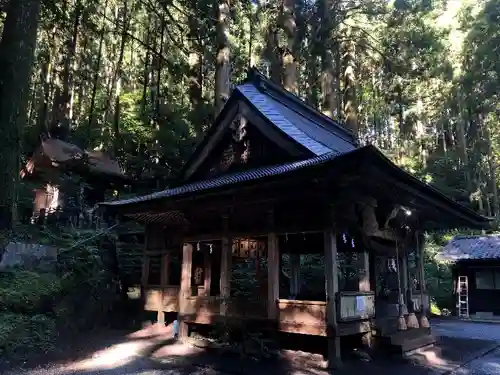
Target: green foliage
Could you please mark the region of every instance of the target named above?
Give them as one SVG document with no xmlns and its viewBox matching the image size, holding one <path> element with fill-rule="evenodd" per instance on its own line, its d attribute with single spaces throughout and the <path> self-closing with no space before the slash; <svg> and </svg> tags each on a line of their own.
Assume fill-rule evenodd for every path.
<svg viewBox="0 0 500 375">
<path fill-rule="evenodd" d="M 0 355 L 18 359 L 27 357 L 31 351 L 45 353 L 50 352 L 54 347 L 54 340 L 57 333 L 55 320 L 48 316 L 40 314 L 31 316 L 23 314 L 18 314 L 7 312 L 0 312 Z"/>
<path fill-rule="evenodd" d="M 118 297 L 116 281 L 110 271 L 109 261 L 95 245 L 99 237 L 94 230 L 68 230 L 63 228 L 56 233 L 46 231 L 40 232 L 34 231 L 28 234 L 25 230 L 15 234 L 10 234 L 11 238 L 35 237 L 38 241 L 59 247 L 59 261 L 55 271 L 51 273 L 32 270 L 15 269 L 0 272 L 0 354 L 4 353 L 14 359 L 22 359 L 30 354 L 47 352 L 54 349 L 54 341 L 60 332 L 67 333 L 92 329 L 108 322 L 109 313 Z"/>
<path fill-rule="evenodd" d="M 26 314 L 50 312 L 54 302 L 62 290 L 61 281 L 56 275 L 49 273 L 39 273 L 31 271 L 19 270 L 9 271 L 0 272 L 0 311 L 8 311 L 13 313 Z"/>
</svg>

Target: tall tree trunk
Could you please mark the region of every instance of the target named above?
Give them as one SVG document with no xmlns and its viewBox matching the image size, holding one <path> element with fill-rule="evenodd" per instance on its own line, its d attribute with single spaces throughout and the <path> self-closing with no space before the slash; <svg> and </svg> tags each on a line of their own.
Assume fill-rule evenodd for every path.
<svg viewBox="0 0 500 375">
<path fill-rule="evenodd" d="M 79 58 L 79 62 L 77 70 L 79 72 L 79 76 L 78 89 L 75 95 L 75 100 L 77 104 L 74 108 L 74 114 L 75 122 L 79 124 L 82 122 L 83 117 L 85 100 L 88 86 L 87 87 L 87 82 L 91 80 L 86 69 L 88 63 L 85 61 L 87 54 L 87 50 L 89 38 L 86 36 L 82 43 L 81 52 Z"/>
<path fill-rule="evenodd" d="M 195 128 L 197 138 L 203 135 L 203 120 L 200 116 L 200 111 L 202 103 L 203 87 L 203 77 L 202 50 L 200 40 L 200 25 L 193 13 L 188 22 L 189 28 L 190 48 L 189 61 L 188 59 L 189 69 L 188 78 L 189 94 L 189 98 L 191 106 L 192 119 L 192 123 Z M 192 7 L 196 10 L 196 1 L 192 1 Z"/>
<path fill-rule="evenodd" d="M 464 171 L 467 189 L 470 193 L 471 189 L 471 180 L 469 170 L 469 162 L 468 157 L 466 136 L 465 127 L 465 121 L 462 111 L 459 111 L 459 115 L 457 116 L 456 127 L 458 146 L 459 157 Z"/>
<path fill-rule="evenodd" d="M 146 119 L 146 111 L 148 102 L 147 95 L 147 90 L 149 86 L 150 82 L 151 61 L 152 55 L 149 47 L 146 51 L 144 60 L 143 81 L 142 91 L 141 104 L 141 115 Z M 149 45 L 151 37 L 151 30 L 148 28 L 145 33 L 144 40 L 145 40 L 145 44 Z"/>
<path fill-rule="evenodd" d="M 119 54 L 113 78 L 112 87 L 112 94 L 114 98 L 114 107 L 113 130 L 114 134 L 113 139 L 113 147 L 114 155 L 117 156 L 121 145 L 121 139 L 119 122 L 120 104 L 120 92 L 121 86 L 122 68 L 126 46 L 128 38 L 128 33 L 131 17 L 129 14 L 128 5 L 128 0 L 123 0 L 123 20 L 121 37 Z"/>
<path fill-rule="evenodd" d="M 266 57 L 269 62 L 270 66 L 270 76 L 271 80 L 277 84 L 281 85 L 283 76 L 282 56 L 281 49 L 279 44 L 278 29 L 272 22 L 267 30 L 267 34 L 266 36 L 267 40 L 265 52 Z"/>
<path fill-rule="evenodd" d="M 162 93 L 161 92 L 161 75 L 163 67 L 163 59 L 161 58 L 163 55 L 164 41 L 165 31 L 167 26 L 165 21 L 163 18 L 161 21 L 161 29 L 159 45 L 159 55 L 157 60 L 156 83 L 155 92 L 156 90 L 155 105 L 155 113 L 157 128 L 158 131 L 159 129 L 160 109 Z"/>
<path fill-rule="evenodd" d="M 491 141 L 490 130 L 487 123 L 485 121 L 484 116 L 481 116 L 480 120 L 482 123 L 482 127 L 484 130 L 484 142 L 486 143 L 487 155 L 488 170 L 490 191 L 491 191 L 493 200 L 492 205 L 493 207 L 492 212 L 495 216 L 499 216 L 499 201 L 497 181 L 497 175 L 495 158 Z"/>
<path fill-rule="evenodd" d="M 96 99 L 97 95 L 97 90 L 99 83 L 99 76 L 103 51 L 104 38 L 105 34 L 106 16 L 106 11 L 108 3 L 108 0 L 106 0 L 104 6 L 103 10 L 102 23 L 101 28 L 99 34 L 99 42 L 97 59 L 94 74 L 92 86 L 91 101 L 90 99 L 89 113 L 87 133 L 87 139 L 85 147 L 87 147 L 91 144 L 92 140 L 92 136 L 94 124 L 95 106 Z"/>
<path fill-rule="evenodd" d="M 0 229 L 10 228 L 17 221 L 17 187 L 19 176 L 21 133 L 26 116 L 27 101 L 37 36 L 38 23 L 41 4 L 41 0 L 11 0 L 9 3 L 0 46 L 0 125 L 2 132 L 0 139 Z"/>
<path fill-rule="evenodd" d="M 318 79 L 318 71 L 319 63 L 318 59 L 320 54 L 320 35 L 318 31 L 318 27 L 320 23 L 318 12 L 316 11 L 312 14 L 309 28 L 308 55 L 305 60 L 305 69 L 307 78 L 308 94 L 307 96 L 309 104 L 316 108 L 319 108 L 319 101 L 320 93 Z"/>
<path fill-rule="evenodd" d="M 355 62 L 355 43 L 351 40 L 347 42 L 344 51 L 344 57 L 343 61 L 344 71 L 344 112 L 346 125 L 356 134 L 358 134 L 359 128 L 357 113 L 356 86 L 356 82 L 355 73 L 356 69 Z"/>
<path fill-rule="evenodd" d="M 340 2 L 336 0 L 321 0 L 319 9 L 321 18 L 320 28 L 319 45 L 321 52 L 321 94 L 322 92 L 321 108 L 322 112 L 327 116 L 332 118 L 340 116 L 339 103 L 338 99 L 340 95 L 339 89 L 340 61 L 340 44 L 338 41 L 338 32 L 335 32 L 338 27 L 338 23 L 341 18 L 340 11 Z"/>
<path fill-rule="evenodd" d="M 76 53 L 80 22 L 83 8 L 81 0 L 77 0 L 75 6 L 73 25 L 71 34 L 66 43 L 66 55 L 64 59 L 64 65 L 62 81 L 62 89 L 59 93 L 59 97 L 56 98 L 57 112 L 55 117 L 56 121 L 52 126 L 51 131 L 61 139 L 68 139 L 71 130 L 72 112 L 73 92 L 74 66 L 73 66 Z"/>
<path fill-rule="evenodd" d="M 283 11 L 283 29 L 287 37 L 287 45 L 283 55 L 284 75 L 284 79 L 283 81 L 285 89 L 293 93 L 297 94 L 298 90 L 297 83 L 297 67 L 296 44 L 296 35 L 297 29 L 295 11 L 295 0 L 284 0 Z"/>
<path fill-rule="evenodd" d="M 217 39 L 216 43 L 217 47 L 216 52 L 215 92 L 215 110 L 216 114 L 219 114 L 230 94 L 230 77 L 231 73 L 230 60 L 230 47 L 228 38 L 230 17 L 230 5 L 229 0 L 219 0 L 217 11 L 217 20 L 216 29 Z"/>
</svg>

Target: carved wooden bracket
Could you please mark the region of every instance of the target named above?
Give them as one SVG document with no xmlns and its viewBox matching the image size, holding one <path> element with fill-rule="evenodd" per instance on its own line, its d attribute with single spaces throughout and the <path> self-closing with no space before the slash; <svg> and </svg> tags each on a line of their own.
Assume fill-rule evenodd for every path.
<svg viewBox="0 0 500 375">
<path fill-rule="evenodd" d="M 384 228 L 380 228 L 375 212 L 375 208 L 377 207 L 377 202 L 374 198 L 369 202 L 365 202 L 362 206 L 361 210 L 363 231 L 369 236 L 377 237 L 389 240 L 396 240 L 397 236 L 392 229 L 387 227 L 387 224 L 390 219 L 393 212 L 389 215 L 389 219 L 386 220 L 386 224 Z"/>
</svg>

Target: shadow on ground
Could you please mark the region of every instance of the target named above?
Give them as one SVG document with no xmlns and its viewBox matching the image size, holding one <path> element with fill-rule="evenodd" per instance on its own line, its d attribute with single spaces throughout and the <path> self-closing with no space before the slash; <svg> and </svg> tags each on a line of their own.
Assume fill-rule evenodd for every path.
<svg viewBox="0 0 500 375">
<path fill-rule="evenodd" d="M 180 375 L 223 374 L 246 375 L 266 374 L 279 375 L 289 374 L 300 375 L 320 375 L 329 373 L 319 367 L 297 368 L 290 360 L 280 359 L 258 361 L 232 354 L 216 355 L 194 346 L 180 343 L 172 339 L 172 327 L 162 327 L 155 325 L 130 334 L 113 332 L 100 338 L 90 338 L 86 350 L 82 350 L 78 356 L 43 368 L 1 372 L 7 375 L 67 375 L 71 374 L 88 375 L 154 375 L 158 374 Z M 335 374 L 350 375 L 369 373 L 369 375 L 422 375 L 432 373 L 441 373 L 453 370 L 457 365 L 470 360 L 473 356 L 492 348 L 494 341 L 441 337 L 434 348 L 421 350 L 405 359 L 388 358 L 365 362 L 358 359 L 348 359 L 342 369 L 333 371 Z"/>
</svg>

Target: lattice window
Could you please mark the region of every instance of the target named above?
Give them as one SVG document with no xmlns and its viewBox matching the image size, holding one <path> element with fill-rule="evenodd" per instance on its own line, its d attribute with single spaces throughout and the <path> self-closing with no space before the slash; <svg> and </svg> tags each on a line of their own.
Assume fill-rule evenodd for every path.
<svg viewBox="0 0 500 375">
<path fill-rule="evenodd" d="M 362 265 L 360 257 L 358 253 L 354 252 L 349 252 L 347 253 L 337 253 L 337 259 L 339 266 L 339 290 L 344 291 L 357 291 L 359 288 L 359 276 Z"/>
</svg>

